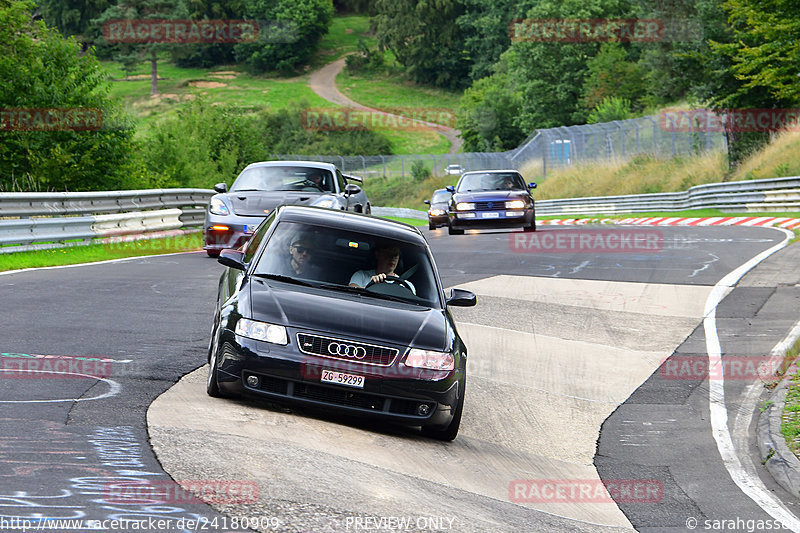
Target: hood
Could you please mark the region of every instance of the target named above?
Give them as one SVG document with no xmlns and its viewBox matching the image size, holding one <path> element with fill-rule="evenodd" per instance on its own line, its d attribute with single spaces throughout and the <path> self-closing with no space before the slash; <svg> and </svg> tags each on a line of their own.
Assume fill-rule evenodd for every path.
<svg viewBox="0 0 800 533">
<path fill-rule="evenodd" d="M 471 202 L 492 201 L 502 201 L 518 199 L 522 199 L 530 195 L 525 191 L 518 190 L 506 191 L 496 191 L 479 191 L 456 193 L 453 198 L 455 202 L 462 202 L 467 201 Z"/>
<path fill-rule="evenodd" d="M 250 299 L 253 319 L 331 336 L 340 336 L 345 339 L 382 344 L 410 346 L 444 351 L 449 335 L 445 311 L 340 293 L 322 289 L 299 287 L 284 288 L 267 280 L 252 279 L 250 286 Z"/>
<path fill-rule="evenodd" d="M 319 192 L 297 191 L 243 191 L 241 192 L 231 192 L 227 196 L 233 209 L 234 214 L 241 216 L 264 216 L 277 206 L 282 204 L 309 205 L 324 193 Z"/>
</svg>

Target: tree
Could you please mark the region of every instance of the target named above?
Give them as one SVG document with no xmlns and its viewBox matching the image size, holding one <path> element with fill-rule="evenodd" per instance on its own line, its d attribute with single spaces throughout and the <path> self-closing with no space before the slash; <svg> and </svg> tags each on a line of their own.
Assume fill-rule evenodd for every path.
<svg viewBox="0 0 800 533">
<path fill-rule="evenodd" d="M 464 12 L 464 5 L 458 0 L 376 0 L 375 5 L 376 14 L 374 21 L 379 45 L 392 51 L 400 64 L 406 67 L 407 72 L 414 81 L 446 88 L 462 88 L 468 86 L 470 62 L 464 51 L 464 35 L 455 22 Z"/>
<path fill-rule="evenodd" d="M 5 126 L 0 128 L 0 188 L 7 190 L 71 190 L 75 191 L 113 188 L 126 185 L 131 168 L 127 166 L 132 150 L 133 127 L 109 97 L 105 73 L 92 53 L 81 53 L 81 48 L 74 38 L 65 39 L 57 31 L 47 28 L 44 22 L 32 20 L 33 3 L 29 1 L 7 2 L 0 0 L 0 108 L 5 114 Z M 23 110 L 35 116 L 43 110 L 59 110 L 88 125 L 88 121 L 78 118 L 89 111 L 93 118 L 102 117 L 102 126 L 98 129 L 100 120 L 94 120 L 89 131 L 73 131 L 66 122 L 45 131 L 40 127 L 27 131 L 7 110 Z"/>
<path fill-rule="evenodd" d="M 514 123 L 521 106 L 519 95 L 508 90 L 508 80 L 507 73 L 501 72 L 477 81 L 466 90 L 460 102 L 457 124 L 464 142 L 464 150 L 477 152 L 506 150 L 516 147 L 525 137 L 525 133 Z"/>
<path fill-rule="evenodd" d="M 48 26 L 58 28 L 61 33 L 66 36 L 76 36 L 80 42 L 90 41 L 93 36 L 97 35 L 91 20 L 98 18 L 111 4 L 111 0 L 38 0 L 38 7 L 45 22 Z"/>
<path fill-rule="evenodd" d="M 120 0 L 119 3 L 105 10 L 99 18 L 94 21 L 99 27 L 116 20 L 131 21 L 154 20 L 175 20 L 188 18 L 188 10 L 183 0 Z M 149 61 L 151 65 L 151 95 L 158 95 L 157 54 L 162 51 L 173 51 L 179 45 L 172 42 L 159 41 L 154 37 L 153 42 L 143 43 L 122 42 L 118 46 L 118 50 L 114 55 L 114 59 L 122 63 L 126 72 L 130 72 L 143 60 Z M 105 42 L 109 40 L 102 38 Z"/>
<path fill-rule="evenodd" d="M 739 38 L 727 45 L 721 46 L 720 50 L 733 60 L 733 71 L 735 76 L 744 83 L 736 94 L 760 88 L 765 89 L 775 101 L 794 103 L 800 102 L 800 22 L 800 7 L 795 0 L 729 0 L 724 4 L 730 15 L 729 20 Z"/>
<path fill-rule="evenodd" d="M 230 64 L 235 62 L 234 45 L 230 43 L 199 43 L 192 46 L 177 47 L 171 52 L 176 65 L 186 67 L 198 67 L 207 68 L 215 65 Z M 185 0 L 191 20 L 240 20 L 245 17 L 246 9 L 246 0 Z"/>
<path fill-rule="evenodd" d="M 645 97 L 646 91 L 643 69 L 635 62 L 629 61 L 628 53 L 619 42 L 611 42 L 602 44 L 597 55 L 587 61 L 588 73 L 583 88 L 583 103 L 587 108 L 594 109 L 601 103 L 612 97 L 628 100 L 629 108 L 631 102 L 639 102 Z M 640 109 L 644 106 L 635 105 Z"/>
<path fill-rule="evenodd" d="M 511 44 L 510 35 L 510 24 L 515 20 L 523 18 L 525 14 L 534 4 L 534 0 L 461 0 L 465 8 L 464 13 L 457 18 L 456 23 L 459 31 L 463 36 L 463 45 L 466 55 L 466 59 L 470 64 L 470 76 L 474 81 L 492 75 L 493 71 L 493 65 L 498 61 L 500 56 Z"/>
<path fill-rule="evenodd" d="M 234 50 L 237 61 L 245 63 L 252 72 L 281 71 L 285 73 L 293 72 L 298 66 L 307 62 L 316 48 L 320 40 L 327 32 L 333 16 L 333 5 L 331 0 L 246 0 L 246 14 L 248 18 L 265 22 L 261 27 L 258 39 L 254 42 L 236 44 Z"/>
<path fill-rule="evenodd" d="M 589 73 L 588 61 L 597 54 L 600 46 L 599 42 L 538 42 L 518 39 L 503 55 L 501 60 L 507 62 L 509 78 L 509 90 L 518 92 L 521 97 L 521 109 L 515 123 L 523 132 L 530 132 L 536 129 L 575 124 L 584 121 L 586 117 L 585 107 L 581 106 L 582 87 Z M 543 0 L 527 12 L 527 17 L 534 20 L 549 19 L 605 19 L 624 18 L 630 11 L 630 5 L 624 0 Z"/>
</svg>

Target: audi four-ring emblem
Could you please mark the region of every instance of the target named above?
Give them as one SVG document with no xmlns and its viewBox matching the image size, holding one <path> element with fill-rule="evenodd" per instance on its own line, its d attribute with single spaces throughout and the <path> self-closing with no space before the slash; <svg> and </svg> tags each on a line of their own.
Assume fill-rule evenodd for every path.
<svg viewBox="0 0 800 533">
<path fill-rule="evenodd" d="M 331 355 L 344 356 L 349 358 L 362 359 L 366 356 L 366 349 L 363 347 L 332 342 L 328 344 L 328 351 Z"/>
</svg>

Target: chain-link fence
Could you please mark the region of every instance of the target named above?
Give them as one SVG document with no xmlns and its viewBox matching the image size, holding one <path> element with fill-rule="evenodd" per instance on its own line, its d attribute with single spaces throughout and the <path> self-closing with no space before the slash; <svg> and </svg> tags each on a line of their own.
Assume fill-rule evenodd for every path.
<svg viewBox="0 0 800 533">
<path fill-rule="evenodd" d="M 666 121 L 665 114 L 611 122 L 536 130 L 516 149 L 503 152 L 374 156 L 321 156 L 277 155 L 273 159 L 325 161 L 335 164 L 345 173 L 366 178 L 388 176 L 412 176 L 423 164 L 433 175 L 458 174 L 467 170 L 506 169 L 511 168 L 519 170 L 529 179 L 544 179 L 550 170 L 577 164 L 598 161 L 623 162 L 638 154 L 646 154 L 656 157 L 665 158 L 727 149 L 725 137 L 721 131 L 703 130 L 692 128 L 693 121 L 688 112 L 674 111 Z"/>
</svg>

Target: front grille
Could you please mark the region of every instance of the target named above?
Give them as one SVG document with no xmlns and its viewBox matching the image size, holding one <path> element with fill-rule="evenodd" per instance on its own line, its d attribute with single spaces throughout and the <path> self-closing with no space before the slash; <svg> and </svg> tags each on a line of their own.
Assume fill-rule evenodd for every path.
<svg viewBox="0 0 800 533">
<path fill-rule="evenodd" d="M 383 411 L 386 399 L 382 397 L 361 392 L 349 391 L 301 383 L 295 385 L 295 397 L 350 407 L 379 411 Z"/>
<path fill-rule="evenodd" d="M 493 201 L 489 202 L 475 202 L 475 210 L 481 211 L 482 210 L 496 210 L 505 209 L 505 201 Z"/>
<path fill-rule="evenodd" d="M 404 399 L 388 397 L 359 391 L 342 389 L 289 380 L 265 375 L 247 373 L 242 377 L 246 380 L 247 375 L 255 375 L 259 377 L 259 385 L 254 389 L 275 394 L 288 398 L 295 398 L 309 400 L 318 403 L 353 408 L 387 414 L 418 418 L 422 420 L 430 417 L 436 404 Z M 429 406 L 429 414 L 424 416 L 418 415 L 418 408 L 423 402 Z"/>
<path fill-rule="evenodd" d="M 297 333 L 297 340 L 300 351 L 306 354 L 345 360 L 350 362 L 385 366 L 390 365 L 398 353 L 398 349 L 368 344 L 352 341 L 302 333 Z"/>
</svg>

